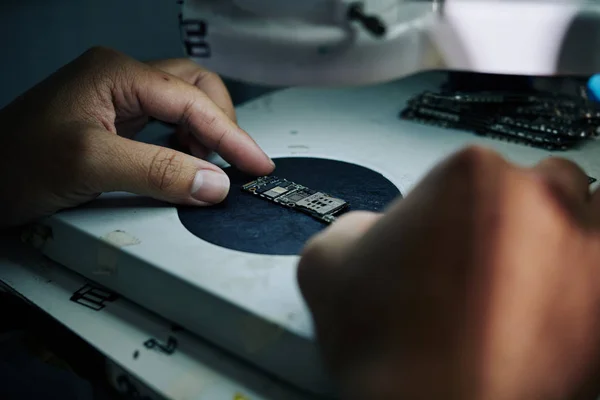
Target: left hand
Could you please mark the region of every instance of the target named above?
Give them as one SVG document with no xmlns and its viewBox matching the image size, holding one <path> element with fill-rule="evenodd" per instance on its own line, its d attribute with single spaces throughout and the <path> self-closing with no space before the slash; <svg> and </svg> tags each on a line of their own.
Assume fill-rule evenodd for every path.
<svg viewBox="0 0 600 400">
<path fill-rule="evenodd" d="M 229 189 L 229 179 L 219 167 L 201 159 L 213 150 L 231 164 L 250 174 L 267 175 L 274 169 L 274 163 L 235 122 L 235 113 L 227 90 L 218 76 L 187 60 L 171 60 L 143 63 L 110 49 L 93 48 L 17 99 L 0 112 L 0 228 L 23 223 L 89 201 L 102 192 L 126 191 L 175 203 L 201 206 L 218 203 L 224 199 Z M 178 136 L 196 157 L 158 146 L 137 142 L 130 139 L 148 122 L 149 117 L 178 126 Z"/>
</svg>

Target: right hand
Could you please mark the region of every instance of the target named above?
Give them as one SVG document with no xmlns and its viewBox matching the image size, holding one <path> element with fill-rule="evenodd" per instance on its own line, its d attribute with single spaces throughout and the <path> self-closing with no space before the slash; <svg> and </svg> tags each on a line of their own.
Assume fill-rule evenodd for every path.
<svg viewBox="0 0 600 400">
<path fill-rule="evenodd" d="M 600 392 L 598 383 L 600 360 L 600 193 L 590 194 L 586 175 L 575 164 L 558 158 L 547 159 L 531 169 L 512 165 L 492 151 L 472 147 L 453 156 L 434 169 L 408 196 L 394 205 L 383 215 L 356 212 L 343 217 L 308 243 L 299 266 L 299 283 L 314 318 L 317 335 L 327 364 L 341 385 L 345 399 L 551 400 L 594 399 Z"/>
<path fill-rule="evenodd" d="M 142 63 L 110 49 L 96 48 L 87 52 L 24 94 L 0 112 L 0 182 L 0 227 L 21 224 L 88 201 L 105 191 L 126 191 L 174 203 L 202 206 L 218 203 L 226 197 L 229 189 L 229 178 L 221 169 L 201 158 L 214 150 L 231 164 L 252 175 L 265 175 L 272 172 L 274 165 L 270 159 L 235 121 L 235 113 L 227 90 L 218 76 L 188 60 L 166 60 L 149 63 Z M 137 142 L 130 139 L 147 123 L 150 117 L 177 126 L 179 137 L 191 150 L 196 157 L 158 146 Z"/>
</svg>

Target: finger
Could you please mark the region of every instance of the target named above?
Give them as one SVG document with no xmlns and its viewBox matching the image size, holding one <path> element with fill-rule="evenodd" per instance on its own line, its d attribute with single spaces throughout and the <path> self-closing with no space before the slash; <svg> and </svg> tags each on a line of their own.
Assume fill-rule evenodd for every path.
<svg viewBox="0 0 600 400">
<path fill-rule="evenodd" d="M 222 109 L 233 122 L 237 122 L 233 102 L 225 84 L 219 75 L 202 67 L 188 58 L 173 59 L 154 61 L 149 62 L 148 65 L 175 76 L 196 87 L 203 91 L 214 103 Z M 205 159 L 213 152 L 196 139 L 190 136 L 188 129 L 184 126 L 177 127 L 177 135 L 181 144 L 189 149 L 191 154 L 195 157 Z"/>
<path fill-rule="evenodd" d="M 233 122 L 237 122 L 234 106 L 228 90 L 221 78 L 215 73 L 204 68 L 191 60 L 186 58 L 174 59 L 151 61 L 146 64 L 175 76 L 197 87 L 205 93 L 216 105 L 220 107 Z M 206 147 L 190 136 L 188 129 L 184 126 L 179 126 L 175 132 L 181 145 L 189 149 L 192 155 L 199 158 L 204 159 L 211 154 L 211 150 Z"/>
<path fill-rule="evenodd" d="M 247 133 L 237 126 L 206 94 L 196 87 L 174 76 L 150 67 L 144 64 L 131 61 L 131 65 L 125 75 L 129 81 L 115 85 L 113 96 L 117 105 L 131 113 L 144 114 L 166 122 L 182 125 L 203 145 L 221 155 L 223 159 L 245 172 L 255 175 L 267 175 L 273 171 L 274 165 L 270 159 L 250 137 Z"/>
<path fill-rule="evenodd" d="M 323 301 L 325 297 L 329 297 L 332 280 L 336 279 L 336 270 L 341 267 L 345 256 L 360 238 L 380 219 L 381 215 L 375 213 L 362 211 L 345 214 L 323 232 L 313 237 L 307 244 L 302 253 L 298 268 L 297 275 L 300 288 L 310 306 Z"/>
<path fill-rule="evenodd" d="M 184 58 L 182 59 L 173 59 L 153 61 L 147 63 L 147 64 L 177 77 L 197 87 L 201 90 L 218 106 L 227 114 L 232 121 L 236 122 L 236 116 L 234 106 L 228 90 L 221 78 L 215 73 L 206 69 L 189 59 Z"/>
<path fill-rule="evenodd" d="M 585 203 L 590 200 L 590 194 L 588 178 L 584 171 L 575 163 L 566 159 L 551 157 L 542 161 L 532 168 L 532 172 L 547 183 L 556 196 L 568 206 L 572 208 L 576 208 L 580 207 Z"/>
<path fill-rule="evenodd" d="M 176 80 L 166 81 L 153 74 L 149 74 L 145 78 L 137 76 L 134 90 L 138 91 L 138 98 L 141 104 L 141 108 L 153 117 L 166 120 L 170 122 L 177 122 L 203 145 L 212 151 L 219 153 L 225 160 L 246 172 L 257 175 L 266 175 L 273 171 L 273 163 L 253 140 L 233 122 L 200 90 L 190 85 Z"/>
<path fill-rule="evenodd" d="M 86 167 L 89 171 L 95 192 L 124 191 L 146 196 L 173 203 L 204 206 L 219 203 L 225 198 L 229 190 L 229 179 L 223 171 L 213 164 L 171 149 L 135 141 L 115 135 L 95 133 L 89 137 L 93 147 L 89 152 L 90 156 L 86 160 Z"/>
</svg>

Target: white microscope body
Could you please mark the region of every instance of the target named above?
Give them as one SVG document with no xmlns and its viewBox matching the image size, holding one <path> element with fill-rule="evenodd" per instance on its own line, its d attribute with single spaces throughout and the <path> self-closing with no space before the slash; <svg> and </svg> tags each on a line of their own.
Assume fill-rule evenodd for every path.
<svg viewBox="0 0 600 400">
<path fill-rule="evenodd" d="M 592 74 L 600 70 L 600 52 L 595 52 L 600 36 L 600 4 L 594 1 L 574 0 L 366 0 L 362 1 L 344 0 L 185 0 L 182 10 L 182 36 L 189 56 L 206 67 L 231 78 L 253 83 L 278 86 L 332 86 L 364 84 L 383 82 L 425 70 L 444 69 L 505 74 L 537 75 Z"/>
</svg>

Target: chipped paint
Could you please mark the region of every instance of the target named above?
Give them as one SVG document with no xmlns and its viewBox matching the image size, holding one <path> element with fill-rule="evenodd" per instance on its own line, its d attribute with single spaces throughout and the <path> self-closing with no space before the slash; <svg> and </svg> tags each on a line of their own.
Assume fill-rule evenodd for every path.
<svg viewBox="0 0 600 400">
<path fill-rule="evenodd" d="M 98 245 L 97 256 L 97 268 L 92 273 L 95 275 L 104 275 L 111 276 L 117 274 L 117 264 L 119 256 L 123 247 L 137 245 L 141 243 L 140 239 L 121 230 L 115 230 L 101 237 L 101 240 Z"/>
<path fill-rule="evenodd" d="M 310 147 L 305 145 L 289 145 L 288 148 L 291 152 L 292 154 L 307 153 L 310 151 Z"/>
<path fill-rule="evenodd" d="M 273 112 L 273 107 L 272 109 L 273 101 L 273 97 L 269 95 L 265 96 L 260 101 L 263 108 L 266 112 L 271 113 Z"/>
<path fill-rule="evenodd" d="M 139 239 L 131 235 L 124 231 L 120 230 L 115 230 L 105 235 L 101 238 L 104 242 L 109 243 L 119 248 L 140 244 L 141 242 Z"/>
<path fill-rule="evenodd" d="M 291 322 L 295 320 L 298 316 L 295 312 L 291 312 L 287 314 L 287 320 Z"/>
<path fill-rule="evenodd" d="M 192 372 L 184 374 L 175 379 L 169 386 L 166 392 L 167 398 L 175 400 L 189 400 L 197 398 L 201 394 L 207 392 L 211 386 L 218 384 L 218 377 L 206 371 L 202 375 Z"/>
</svg>

